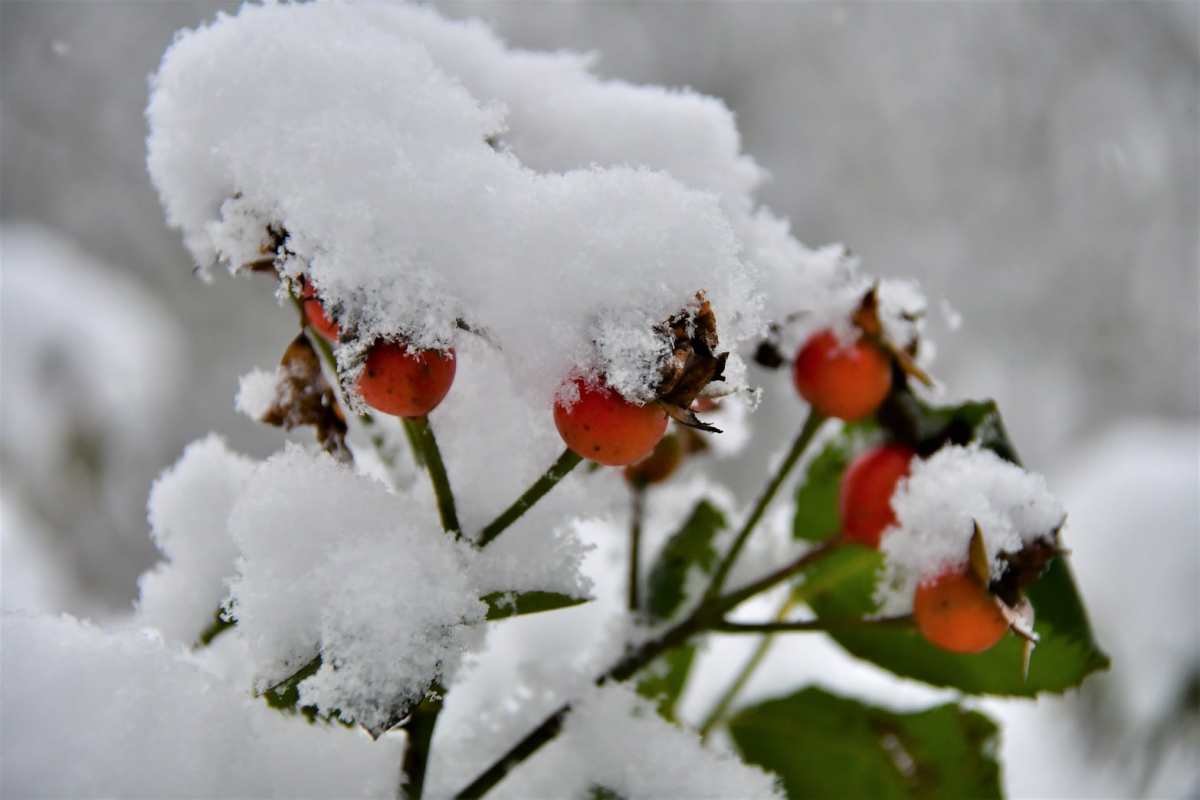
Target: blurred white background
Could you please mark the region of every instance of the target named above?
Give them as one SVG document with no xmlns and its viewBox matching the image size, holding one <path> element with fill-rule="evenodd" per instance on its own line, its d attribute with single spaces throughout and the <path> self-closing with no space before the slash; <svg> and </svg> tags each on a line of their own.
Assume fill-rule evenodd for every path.
<svg viewBox="0 0 1200 800">
<path fill-rule="evenodd" d="M 1200 4 L 1178 3 L 585 3 L 439 3 L 449 16 L 484 16 L 515 46 L 597 52 L 603 77 L 692 88 L 721 97 L 737 114 L 746 150 L 775 176 L 760 195 L 811 246 L 844 241 L 876 275 L 917 277 L 932 301 L 937 375 L 957 394 L 996 397 L 1028 467 L 1045 474 L 1070 509 L 1073 564 L 1114 669 L 1065 702 L 995 706 L 1008 723 L 1009 790 L 1022 796 L 1200 795 L 1200 124 Z M 198 280 L 175 232 L 168 230 L 144 166 L 146 81 L 177 28 L 198 24 L 237 4 L 204 2 L 4 2 L 0 2 L 0 450 L 4 604 L 113 620 L 129 612 L 139 574 L 156 560 L 143 512 L 150 482 L 193 439 L 216 430 L 241 451 L 260 457 L 278 448 L 280 437 L 233 412 L 238 375 L 275 363 L 294 330 L 293 314 L 279 309 L 265 278 Z M 780 645 L 750 695 L 781 689 L 784 659 L 814 656 Z M 952 332 L 938 310 L 943 299 L 963 320 Z"/>
</svg>

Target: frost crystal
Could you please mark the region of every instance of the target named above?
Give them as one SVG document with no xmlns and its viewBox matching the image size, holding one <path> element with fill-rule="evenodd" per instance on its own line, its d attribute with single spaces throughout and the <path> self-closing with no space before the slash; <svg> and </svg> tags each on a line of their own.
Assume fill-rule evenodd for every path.
<svg viewBox="0 0 1200 800">
<path fill-rule="evenodd" d="M 1060 502 L 1050 493 L 1042 476 L 1027 472 L 990 451 L 976 447 L 947 446 L 925 460 L 914 460 L 909 478 L 900 481 L 892 500 L 898 523 L 884 533 L 880 547 L 885 556 L 885 573 L 880 584 L 880 597 L 885 613 L 901 613 L 911 608 L 912 594 L 917 584 L 953 567 L 965 565 L 975 523 L 979 525 L 990 561 L 992 578 L 998 577 L 1001 569 L 1000 553 L 1017 553 L 1023 544 L 1052 534 L 1063 522 L 1066 514 Z"/>
</svg>

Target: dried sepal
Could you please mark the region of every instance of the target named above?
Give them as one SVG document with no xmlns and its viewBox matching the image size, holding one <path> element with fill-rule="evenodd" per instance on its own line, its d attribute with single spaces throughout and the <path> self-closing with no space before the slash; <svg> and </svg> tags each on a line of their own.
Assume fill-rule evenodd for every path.
<svg viewBox="0 0 1200 800">
<path fill-rule="evenodd" d="M 929 387 L 935 386 L 932 378 L 918 366 L 915 360 L 915 342 L 907 347 L 899 347 L 886 336 L 879 314 L 878 293 L 878 282 L 865 295 L 853 315 L 853 322 L 866 338 L 884 349 L 907 376 L 914 378 Z"/>
<path fill-rule="evenodd" d="M 308 338 L 302 332 L 288 345 L 280 364 L 280 378 L 276 385 L 276 397 L 270 408 L 261 418 L 262 422 L 289 430 L 302 425 L 314 425 L 317 439 L 322 448 L 341 462 L 350 463 L 354 459 L 345 441 L 348 427 L 334 391 L 323 375 L 319 357 Z"/>
<path fill-rule="evenodd" d="M 698 419 L 690 407 L 710 381 L 722 379 L 728 353 L 714 354 L 719 342 L 715 315 L 702 291 L 695 295 L 700 304 L 698 311 L 681 313 L 670 318 L 659 331 L 673 340 L 672 356 L 661 370 L 659 383 L 655 391 L 657 399 L 668 414 L 685 426 L 711 432 L 721 432 Z"/>
</svg>

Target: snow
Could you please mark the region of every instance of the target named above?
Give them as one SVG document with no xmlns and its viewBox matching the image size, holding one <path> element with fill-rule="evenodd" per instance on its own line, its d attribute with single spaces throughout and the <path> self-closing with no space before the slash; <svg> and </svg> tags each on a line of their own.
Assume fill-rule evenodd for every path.
<svg viewBox="0 0 1200 800">
<path fill-rule="evenodd" d="M 423 693 L 434 679 L 450 679 L 463 652 L 478 643 L 485 607 L 467 573 L 464 554 L 442 530 L 430 504 L 391 494 L 383 484 L 355 474 L 325 454 L 314 455 L 292 445 L 257 468 L 229 514 L 229 532 L 241 551 L 237 576 L 231 583 L 230 613 L 238 620 L 237 632 L 249 642 L 259 692 L 287 678 L 320 653 L 323 667 L 300 686 L 303 703 L 318 705 L 326 715 L 340 708 L 343 715 L 377 731 Z"/>
<path fill-rule="evenodd" d="M 680 311 L 697 310 L 697 291 L 713 305 L 725 349 L 760 330 L 752 275 L 738 257 L 739 244 L 714 193 L 690 190 L 666 173 L 626 166 L 537 173 L 510 152 L 497 152 L 485 140 L 504 129 L 502 97 L 475 98 L 432 62 L 409 21 L 429 13 L 404 7 L 315 5 L 250 7 L 176 39 L 154 79 L 149 108 L 148 165 L 167 212 L 202 269 L 221 261 L 233 269 L 262 257 L 269 225 L 287 231 L 284 275 L 311 277 L 327 309 L 347 331 L 338 359 L 350 383 L 368 346 L 377 338 L 402 339 L 418 347 L 446 349 L 452 343 L 458 318 L 487 334 L 527 397 L 547 404 L 571 375 L 601 376 L 631 400 L 651 399 L 659 368 L 671 353 L 669 338 L 653 330 Z M 637 111 L 645 94 L 631 89 L 618 95 Z"/>
<path fill-rule="evenodd" d="M 1049 491 L 1044 477 L 1031 473 L 978 446 L 949 445 L 925 459 L 914 459 L 909 476 L 898 483 L 891 502 L 898 522 L 883 533 L 879 549 L 885 554 L 885 566 L 878 592 L 884 614 L 909 612 L 915 586 L 948 570 L 966 566 L 971 538 L 978 523 L 987 553 L 992 579 L 1000 576 L 1003 564 L 1000 553 L 1017 553 L 1025 543 L 1051 536 L 1067 518 L 1064 507 Z"/>
<path fill-rule="evenodd" d="M 497 787 L 497 797 L 584 796 L 591 786 L 602 786 L 625 798 L 779 798 L 784 795 L 775 787 L 776 778 L 757 767 L 745 765 L 735 756 L 702 747 L 698 735 L 666 721 L 655 712 L 652 705 L 626 686 L 612 685 L 590 690 L 572 709 L 565 722 L 562 735 L 537 758 Z"/>
<path fill-rule="evenodd" d="M 187 645 L 194 643 L 211 623 L 227 594 L 225 581 L 233 576 L 239 551 L 226 529 L 226 520 L 257 462 L 231 451 L 220 437 L 212 435 L 188 446 L 175 466 L 163 473 L 151 489 L 147 508 L 152 536 L 167 560 L 143 575 L 139 581 L 138 623 L 157 628 L 170 640 Z"/>
<path fill-rule="evenodd" d="M 153 633 L 130 628 L 107 631 L 71 618 L 5 613 L 2 622 L 3 647 L 0 698 L 5 723 L 0 731 L 0 793 L 7 797 L 394 797 L 401 748 L 396 738 L 372 743 L 365 733 L 336 726 L 308 725 L 286 716 L 192 664 Z"/>
<path fill-rule="evenodd" d="M 280 382 L 284 377 L 282 369 L 271 371 L 256 369 L 240 378 L 238 393 L 235 400 L 237 410 L 252 420 L 259 421 L 268 413 L 276 401 Z"/>
</svg>

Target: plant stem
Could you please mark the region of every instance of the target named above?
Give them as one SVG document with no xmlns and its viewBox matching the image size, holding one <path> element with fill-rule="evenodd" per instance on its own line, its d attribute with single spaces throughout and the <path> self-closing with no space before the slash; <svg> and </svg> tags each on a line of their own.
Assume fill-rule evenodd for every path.
<svg viewBox="0 0 1200 800">
<path fill-rule="evenodd" d="M 754 652 L 704 720 L 699 730 L 701 742 L 706 741 L 713 728 L 722 720 L 735 699 L 767 654 L 774 639 L 774 633 L 768 633 L 762 638 Z M 788 596 L 775 615 L 776 621 L 782 621 L 795 603 L 794 595 Z"/>
<path fill-rule="evenodd" d="M 731 609 L 753 596 L 793 576 L 825 556 L 843 546 L 844 542 L 840 536 L 835 536 L 819 543 L 791 562 L 758 580 L 721 598 L 722 608 Z"/>
<path fill-rule="evenodd" d="M 914 628 L 914 620 L 911 614 L 893 617 L 871 618 L 831 618 L 800 621 L 785 621 L 762 623 L 742 623 L 723 621 L 716 624 L 714 630 L 724 633 L 776 633 L 842 630 L 860 628 Z"/>
<path fill-rule="evenodd" d="M 461 528 L 457 515 L 454 497 L 434 433 L 426 415 L 412 418 L 404 418 L 403 423 L 418 447 L 431 480 L 436 497 L 443 530 L 454 535 L 456 539 L 461 538 Z"/>
<path fill-rule="evenodd" d="M 811 410 L 800 431 L 776 473 L 767 485 L 735 539 L 731 549 L 715 570 L 712 582 L 706 594 L 706 598 L 714 598 L 719 596 L 725 580 L 753 530 L 762 517 L 771 501 L 825 420 L 823 416 Z"/>
<path fill-rule="evenodd" d="M 553 466 L 536 481 L 507 509 L 494 520 L 483 528 L 478 538 L 478 545 L 483 548 L 498 536 L 555 486 L 564 477 L 582 461 L 582 457 L 567 448 Z"/>
<path fill-rule="evenodd" d="M 630 556 L 628 594 L 628 608 L 631 613 L 636 613 L 640 606 L 639 595 L 641 534 L 644 515 L 645 499 L 645 487 L 634 486 L 633 489 L 631 513 L 630 538 Z"/>
<path fill-rule="evenodd" d="M 430 693 L 413 711 L 408 722 L 404 725 L 407 735 L 403 764 L 403 783 L 398 792 L 398 800 L 420 800 L 423 793 L 434 730 L 444 704 L 445 689 L 437 682 L 430 687 Z"/>
<path fill-rule="evenodd" d="M 227 617 L 223 608 L 219 606 L 216 611 L 212 623 L 200 634 L 197 645 L 201 647 L 208 646 L 215 638 L 226 630 L 236 625 L 236 621 L 231 617 Z"/>
</svg>

